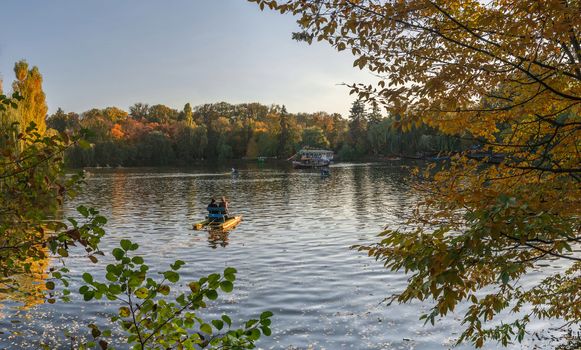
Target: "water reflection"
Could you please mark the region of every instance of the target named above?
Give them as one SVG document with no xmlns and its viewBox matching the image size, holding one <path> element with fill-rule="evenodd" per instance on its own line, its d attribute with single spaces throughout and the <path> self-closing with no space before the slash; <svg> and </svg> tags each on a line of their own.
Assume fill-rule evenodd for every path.
<svg viewBox="0 0 581 350">
<path fill-rule="evenodd" d="M 177 259 L 187 262 L 180 270 L 184 283 L 232 265 L 239 271 L 234 292 L 221 298 L 207 310 L 211 317 L 226 313 L 236 320 L 254 318 L 266 309 L 274 312 L 272 337 L 261 339 L 259 346 L 265 349 L 307 348 L 346 349 L 441 349 L 451 347 L 458 334 L 458 324 L 452 315 L 433 326 L 424 327 L 417 315 L 428 306 L 416 304 L 386 306 L 380 302 L 389 294 L 403 290 L 407 280 L 406 275 L 385 270 L 381 265 L 363 254 L 349 249 L 350 245 L 374 242 L 385 224 L 398 224 L 413 206 L 417 196 L 406 185 L 406 170 L 386 164 L 340 164 L 332 167 L 330 176 L 322 178 L 319 171 L 296 171 L 285 165 L 278 166 L 243 163 L 234 165 L 239 171 L 238 177 L 230 175 L 232 164 L 199 167 L 192 169 L 149 170 L 145 169 L 113 169 L 96 172 L 88 179 L 86 191 L 74 201 L 66 204 L 65 216 L 75 215 L 74 208 L 80 204 L 91 204 L 110 219 L 106 227 L 108 234 L 102 242 L 102 250 L 109 251 L 126 237 L 140 244 L 140 253 L 153 268 L 162 271 Z M 62 332 L 75 323 L 99 322 L 116 311 L 116 307 L 106 301 L 86 303 L 76 296 L 70 304 L 38 305 L 24 312 L 4 308 L 5 317 L 0 319 L 0 348 L 36 348 L 39 339 L 48 341 L 54 349 L 67 348 L 62 341 Z M 231 232 L 192 231 L 192 224 L 205 216 L 208 199 L 217 193 L 230 198 L 230 212 L 244 216 L 244 221 Z M 104 268 L 109 257 L 105 257 L 100 265 L 88 267 L 80 255 L 66 261 L 73 277 L 71 290 L 78 290 L 81 274 L 89 268 L 96 272 Z M 15 332 L 30 334 L 26 339 L 11 336 Z M 22 321 L 17 327 L 10 321 Z M 469 345 L 457 349 L 471 349 Z M 541 322 L 539 328 L 548 326 Z"/>
<path fill-rule="evenodd" d="M 208 230 L 208 245 L 212 248 L 217 249 L 215 248 L 221 247 L 225 248 L 228 245 L 230 230 L 221 230 L 217 229 L 215 230 Z"/>
<path fill-rule="evenodd" d="M 30 273 L 22 274 L 2 278 L 2 283 L 0 283 L 0 319 L 6 316 L 2 313 L 3 304 L 8 302 L 12 305 L 20 310 L 26 310 L 45 302 L 44 292 L 46 291 L 45 282 L 47 276 L 46 272 L 49 264 L 48 250 L 46 248 L 42 250 L 44 257 L 34 259 L 28 258 L 22 263 L 30 265 Z"/>
</svg>

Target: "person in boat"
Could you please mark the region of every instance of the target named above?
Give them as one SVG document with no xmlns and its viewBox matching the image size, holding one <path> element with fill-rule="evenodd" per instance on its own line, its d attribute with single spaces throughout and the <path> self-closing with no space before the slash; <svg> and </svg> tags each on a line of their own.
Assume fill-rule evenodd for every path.
<svg viewBox="0 0 581 350">
<path fill-rule="evenodd" d="M 228 202 L 224 196 L 222 196 L 221 199 L 220 204 L 219 202 L 218 207 L 223 208 L 224 208 L 226 213 L 228 213 Z"/>
<path fill-rule="evenodd" d="M 223 214 L 224 220 L 227 220 L 229 218 L 228 203 L 228 202 L 224 196 L 222 196 L 221 199 L 220 203 L 218 205 L 219 208 L 223 208 Z"/>
<path fill-rule="evenodd" d="M 208 204 L 208 208 L 217 208 L 218 206 L 217 202 L 216 204 L 216 200 L 215 198 L 211 198 L 211 201 L 209 205 Z"/>
</svg>

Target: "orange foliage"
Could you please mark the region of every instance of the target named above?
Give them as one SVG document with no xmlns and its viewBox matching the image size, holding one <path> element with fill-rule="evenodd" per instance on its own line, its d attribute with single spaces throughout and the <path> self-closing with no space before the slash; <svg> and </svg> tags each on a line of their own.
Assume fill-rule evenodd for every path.
<svg viewBox="0 0 581 350">
<path fill-rule="evenodd" d="M 123 138 L 125 134 L 124 133 L 120 124 L 114 124 L 113 128 L 111 129 L 111 133 L 112 137 L 118 140 Z"/>
</svg>

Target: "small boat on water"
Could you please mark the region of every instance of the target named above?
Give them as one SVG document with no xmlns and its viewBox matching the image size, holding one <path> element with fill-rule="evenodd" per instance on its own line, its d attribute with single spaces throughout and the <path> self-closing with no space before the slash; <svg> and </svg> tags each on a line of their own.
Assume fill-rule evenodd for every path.
<svg viewBox="0 0 581 350">
<path fill-rule="evenodd" d="M 198 222 L 193 224 L 193 230 L 201 230 L 205 228 L 209 228 L 211 230 L 227 230 L 232 229 L 238 225 L 242 220 L 242 216 L 228 216 L 225 207 L 208 207 L 209 213 L 205 220 Z"/>
<path fill-rule="evenodd" d="M 298 169 L 303 168 L 314 168 L 325 167 L 329 166 L 332 160 L 334 155 L 333 151 L 318 149 L 304 148 L 288 159 L 292 161 L 293 167 Z"/>
</svg>

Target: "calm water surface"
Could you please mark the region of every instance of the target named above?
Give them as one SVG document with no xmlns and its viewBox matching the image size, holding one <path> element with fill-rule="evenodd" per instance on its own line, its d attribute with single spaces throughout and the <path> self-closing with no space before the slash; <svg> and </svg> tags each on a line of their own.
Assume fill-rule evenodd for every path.
<svg viewBox="0 0 581 350">
<path fill-rule="evenodd" d="M 82 203 L 97 208 L 109 219 L 106 236 L 101 247 L 108 253 L 124 237 L 140 244 L 140 253 L 154 269 L 165 270 L 176 258 L 186 262 L 181 272 L 184 283 L 232 265 L 239 271 L 233 294 L 223 294 L 209 311 L 210 315 L 230 314 L 234 320 L 250 319 L 267 310 L 273 311 L 273 336 L 260 339 L 259 347 L 265 349 L 445 349 L 452 347 L 461 313 L 444 319 L 435 326 L 425 326 L 417 317 L 428 306 L 419 304 L 387 306 L 381 302 L 386 296 L 404 288 L 406 275 L 385 271 L 381 265 L 364 254 L 349 249 L 350 245 L 374 242 L 377 234 L 387 224 L 397 225 L 418 199 L 406 185 L 406 173 L 399 163 L 388 164 L 337 164 L 331 168 L 331 176 L 323 178 L 316 171 L 298 171 L 282 166 L 242 164 L 238 176 L 229 175 L 228 166 L 165 170 L 131 169 L 94 170 L 88 178 L 84 194 L 65 205 L 64 216 L 76 216 L 75 207 Z M 83 302 L 77 297 L 69 304 L 41 305 L 25 310 L 16 309 L 16 303 L 6 303 L 0 310 L 0 348 L 35 348 L 39 339 L 47 340 L 55 348 L 68 348 L 63 336 L 63 331 L 84 332 L 88 320 L 98 321 L 116 310 L 118 306 L 107 302 Z M 231 212 L 243 215 L 244 221 L 228 235 L 217 236 L 191 229 L 192 223 L 204 218 L 206 206 L 211 195 L 226 195 L 231 201 Z M 88 266 L 80 254 L 67 260 L 73 276 L 80 276 Z M 544 348 L 531 338 L 524 348 Z M 548 324 L 536 323 L 532 330 L 543 329 Z M 80 279 L 73 279 L 73 291 L 78 289 Z M 91 265 L 92 273 L 100 268 Z"/>
</svg>

